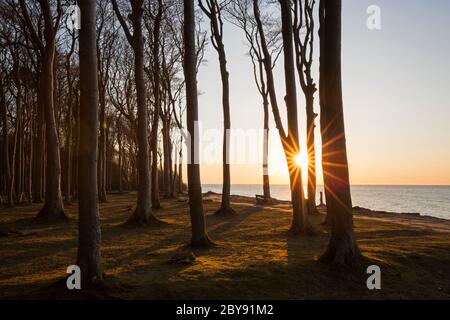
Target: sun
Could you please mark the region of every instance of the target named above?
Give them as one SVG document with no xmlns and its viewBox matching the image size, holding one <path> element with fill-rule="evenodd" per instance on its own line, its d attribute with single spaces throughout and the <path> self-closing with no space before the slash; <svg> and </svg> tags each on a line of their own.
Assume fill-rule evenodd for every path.
<svg viewBox="0 0 450 320">
<path fill-rule="evenodd" d="M 308 167 L 308 158 L 306 154 L 307 153 L 298 153 L 295 157 L 295 164 L 299 167 L 303 169 L 304 169 Z"/>
</svg>

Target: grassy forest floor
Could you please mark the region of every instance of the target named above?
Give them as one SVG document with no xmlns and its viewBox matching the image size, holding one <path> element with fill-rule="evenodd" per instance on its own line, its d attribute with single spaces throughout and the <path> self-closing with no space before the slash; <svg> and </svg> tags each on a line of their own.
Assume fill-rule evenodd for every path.
<svg viewBox="0 0 450 320">
<path fill-rule="evenodd" d="M 186 199 L 162 200 L 163 208 L 155 214 L 167 224 L 156 227 L 137 228 L 121 225 L 129 217 L 137 195 L 133 194 L 109 195 L 108 202 L 100 205 L 102 229 L 102 257 L 106 281 L 115 283 L 110 296 L 121 299 L 368 299 L 450 299 L 450 221 L 424 217 L 370 212 L 355 209 L 355 229 L 360 248 L 367 259 L 356 269 L 337 268 L 316 261 L 327 245 L 330 231 L 321 224 L 325 215 L 316 215 L 311 218 L 317 231 L 316 237 L 297 238 L 286 235 L 292 218 L 287 204 L 268 207 L 255 206 L 253 198 L 233 197 L 233 204 L 238 213 L 230 217 L 216 216 L 212 214 L 218 207 L 220 198 L 211 194 L 204 199 L 210 237 L 219 245 L 208 250 L 194 251 L 195 259 L 179 259 L 192 253 L 186 245 L 190 239 L 190 224 Z M 0 209 L 0 298 L 80 298 L 71 292 L 55 295 L 49 285 L 66 276 L 66 268 L 77 260 L 77 205 L 65 207 L 70 220 L 66 222 L 44 223 L 33 220 L 39 206 L 21 206 L 11 209 Z M 382 290 L 369 291 L 366 286 L 366 267 L 372 264 L 380 265 L 382 272 Z"/>
</svg>

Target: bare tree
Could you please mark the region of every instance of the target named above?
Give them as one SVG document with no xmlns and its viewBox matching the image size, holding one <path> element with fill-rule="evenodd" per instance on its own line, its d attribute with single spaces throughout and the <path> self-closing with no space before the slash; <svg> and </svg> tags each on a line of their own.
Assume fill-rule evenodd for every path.
<svg viewBox="0 0 450 320">
<path fill-rule="evenodd" d="M 158 166 L 158 131 L 161 108 L 161 86 L 160 53 L 160 47 L 161 27 L 164 11 L 162 0 L 157 0 L 158 8 L 153 20 L 154 20 L 153 31 L 153 44 L 152 48 L 153 62 L 152 70 L 153 84 L 154 108 L 151 139 L 152 159 L 152 173 L 151 180 L 152 186 L 151 190 L 152 202 L 152 207 L 157 210 L 161 207 L 159 195 Z"/>
<path fill-rule="evenodd" d="M 206 231 L 205 220 L 203 209 L 202 193 L 200 175 L 200 165 L 195 162 L 199 137 L 195 133 L 195 127 L 198 120 L 198 104 L 197 79 L 197 58 L 195 44 L 195 13 L 193 0 L 184 0 L 184 70 L 186 86 L 186 101 L 187 123 L 187 128 L 190 135 L 189 148 L 190 158 L 188 161 L 188 181 L 189 203 L 192 231 L 191 246 L 196 247 L 209 247 L 212 243 Z"/>
<path fill-rule="evenodd" d="M 320 81 L 319 85 L 320 93 L 322 148 L 322 162 L 326 199 L 327 211 L 331 221 L 331 238 L 327 249 L 321 259 L 337 264 L 343 264 L 352 265 L 360 259 L 361 254 L 355 239 L 353 223 L 352 209 L 345 132 L 343 109 L 341 63 L 341 32 L 342 0 L 320 0 Z"/>
<path fill-rule="evenodd" d="M 135 85 L 136 87 L 138 114 L 138 142 L 139 146 L 138 159 L 139 182 L 137 205 L 135 210 L 129 222 L 140 224 L 147 224 L 158 220 L 152 215 L 150 192 L 149 161 L 148 146 L 148 135 L 147 131 L 148 123 L 147 117 L 148 115 L 146 103 L 146 89 L 144 79 L 144 42 L 142 28 L 143 4 L 143 0 L 130 0 L 131 10 L 130 18 L 133 26 L 133 34 L 130 30 L 120 11 L 116 0 L 112 0 L 113 8 L 123 29 L 129 43 L 133 49 L 135 62 L 134 60 Z"/>
<path fill-rule="evenodd" d="M 258 91 L 262 98 L 263 103 L 264 119 L 263 164 L 263 192 L 265 200 L 270 200 L 271 196 L 270 189 L 270 183 L 268 167 L 269 149 L 269 89 L 267 83 L 266 75 L 264 69 L 264 60 L 263 49 L 261 43 L 255 18 L 252 12 L 252 0 L 233 0 L 227 11 L 231 17 L 230 21 L 244 31 L 249 48 L 249 54 L 253 67 L 253 74 Z M 266 32 L 268 35 L 267 45 L 272 61 L 272 71 L 281 52 L 280 39 L 280 30 L 277 22 L 271 16 L 267 15 L 263 19 L 263 23 L 266 27 Z"/>
<path fill-rule="evenodd" d="M 106 184 L 107 176 L 107 163 L 106 150 L 107 148 L 106 133 L 108 126 L 106 113 L 107 103 L 107 89 L 110 79 L 112 60 L 114 58 L 113 51 L 116 42 L 117 32 L 113 17 L 109 12 L 111 8 L 107 2 L 102 1 L 98 1 L 98 15 L 97 19 L 98 23 L 97 42 L 97 50 L 98 70 L 99 75 L 98 79 L 99 83 L 100 115 L 100 133 L 99 150 L 98 173 L 98 196 L 100 202 L 106 202 L 107 200 Z"/>
<path fill-rule="evenodd" d="M 42 71 L 41 73 L 42 97 L 46 127 L 46 166 L 45 201 L 44 206 L 38 214 L 37 218 L 53 219 L 66 218 L 62 201 L 61 190 L 61 169 L 59 143 L 55 115 L 54 96 L 55 92 L 54 83 L 54 68 L 56 36 L 62 14 L 61 0 L 57 1 L 56 17 L 53 16 L 50 4 L 48 0 L 39 0 L 40 7 L 44 22 L 43 36 L 45 41 L 42 41 L 33 23 L 25 0 L 19 0 L 22 15 L 26 25 L 28 33 L 41 58 Z"/>
<path fill-rule="evenodd" d="M 211 36 L 211 42 L 218 54 L 219 58 L 220 71 L 222 83 L 222 100 L 224 119 L 223 157 L 223 180 L 222 199 L 221 206 L 216 213 L 226 215 L 231 214 L 236 212 L 231 208 L 230 196 L 231 188 L 231 180 L 229 154 L 230 140 L 229 135 L 231 127 L 229 87 L 229 73 L 227 69 L 227 64 L 225 48 L 223 41 L 223 25 L 222 12 L 229 1 L 209 0 L 199 0 L 199 6 L 208 18 L 210 22 Z"/>
<path fill-rule="evenodd" d="M 69 29 L 70 45 L 69 50 L 66 54 L 66 59 L 65 64 L 67 80 L 68 90 L 67 102 L 66 123 L 67 136 L 66 137 L 66 168 L 65 191 L 65 197 L 64 199 L 65 205 L 69 205 L 71 202 L 71 192 L 72 176 L 73 136 L 73 114 L 74 96 L 74 92 L 75 78 L 72 73 L 72 57 L 75 51 L 76 37 L 75 31 Z"/>
<path fill-rule="evenodd" d="M 315 0 L 294 0 L 294 40 L 296 56 L 296 62 L 300 85 L 305 97 L 306 105 L 307 135 L 308 169 L 308 207 L 309 213 L 317 213 L 316 202 L 316 166 L 315 143 L 315 121 L 318 115 L 314 110 L 314 95 L 317 90 L 316 85 L 312 76 L 313 53 L 314 45 L 314 12 Z"/>
<path fill-rule="evenodd" d="M 80 188 L 79 193 L 79 234 L 77 264 L 81 270 L 83 288 L 96 285 L 103 280 L 100 264 L 101 257 L 100 250 L 101 233 L 96 193 L 97 189 L 97 164 L 98 142 L 98 109 L 99 99 L 97 75 L 96 36 L 96 2 L 89 0 L 80 0 L 81 18 L 80 43 L 79 47 L 80 55 L 80 137 L 78 183 Z"/>
<path fill-rule="evenodd" d="M 286 92 L 285 103 L 286 101 L 288 131 L 285 130 L 280 116 L 272 67 L 272 58 L 268 48 L 266 37 L 260 11 L 259 0 L 253 0 L 253 9 L 260 39 L 263 56 L 264 67 L 266 74 L 270 100 L 273 114 L 283 148 L 289 172 L 291 192 L 291 196 L 293 207 L 293 217 L 290 229 L 290 234 L 301 235 L 306 235 L 311 234 L 312 228 L 308 220 L 307 211 L 307 207 L 304 202 L 304 195 L 302 182 L 301 169 L 297 164 L 295 160 L 300 151 L 298 132 L 298 122 L 295 77 L 295 69 L 293 47 L 292 41 L 293 35 L 292 19 L 290 2 L 286 0 L 280 0 L 281 8 L 284 61 Z"/>
</svg>

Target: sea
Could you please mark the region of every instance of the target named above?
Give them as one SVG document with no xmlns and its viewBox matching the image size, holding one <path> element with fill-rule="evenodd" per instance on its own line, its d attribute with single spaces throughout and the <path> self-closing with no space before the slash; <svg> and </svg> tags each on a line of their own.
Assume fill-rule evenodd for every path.
<svg viewBox="0 0 450 320">
<path fill-rule="evenodd" d="M 401 213 L 418 213 L 422 215 L 431 216 L 450 220 L 450 186 L 411 186 L 389 185 L 352 185 L 351 190 L 353 206 L 357 206 L 377 211 L 383 211 Z M 231 194 L 253 197 L 263 194 L 262 185 L 236 184 L 231 187 Z M 290 196 L 289 185 L 273 184 L 271 187 L 271 197 L 281 200 L 290 200 Z M 222 193 L 222 185 L 210 185 L 202 185 L 203 192 L 211 191 L 218 193 Z M 323 186 L 317 186 L 317 203 L 319 203 L 319 198 L 320 192 L 323 192 Z"/>
</svg>

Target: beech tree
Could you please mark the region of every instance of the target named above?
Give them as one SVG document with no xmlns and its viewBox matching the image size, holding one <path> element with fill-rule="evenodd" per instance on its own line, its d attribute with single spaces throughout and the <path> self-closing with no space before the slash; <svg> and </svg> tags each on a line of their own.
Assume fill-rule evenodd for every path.
<svg viewBox="0 0 450 320">
<path fill-rule="evenodd" d="M 229 1 L 209 0 L 199 0 L 199 5 L 201 9 L 208 18 L 210 23 L 211 38 L 211 42 L 218 54 L 219 58 L 220 71 L 222 84 L 222 101 L 224 120 L 223 154 L 223 182 L 221 207 L 216 212 L 216 214 L 228 215 L 236 212 L 231 207 L 230 197 L 231 187 L 230 161 L 229 157 L 230 149 L 230 138 L 229 136 L 231 127 L 230 106 L 229 73 L 227 69 L 227 64 L 225 48 L 223 41 L 223 25 L 222 12 Z"/>
<path fill-rule="evenodd" d="M 158 158 L 158 131 L 161 109 L 161 87 L 160 48 L 161 26 L 164 10 L 162 0 L 157 0 L 158 7 L 154 19 L 152 39 L 153 40 L 152 47 L 152 52 L 153 64 L 152 68 L 153 88 L 154 105 L 151 140 L 152 160 L 151 192 L 153 208 L 158 209 L 161 207 L 159 195 Z"/>
<path fill-rule="evenodd" d="M 197 158 L 198 150 L 197 150 L 199 138 L 195 133 L 195 127 L 198 120 L 198 102 L 197 79 L 197 60 L 195 34 L 196 34 L 195 19 L 194 0 L 184 0 L 184 69 L 186 88 L 186 101 L 187 129 L 189 133 L 190 141 L 188 142 L 190 158 L 187 165 L 188 175 L 189 206 L 192 231 L 191 247 L 209 247 L 212 243 L 206 231 L 200 174 L 200 167 L 199 163 L 194 163 Z"/>
<path fill-rule="evenodd" d="M 337 264 L 352 265 L 360 259 L 361 254 L 355 239 L 352 210 L 346 143 L 343 110 L 341 60 L 342 0 L 321 0 L 319 9 L 320 23 L 320 81 L 319 85 L 321 121 L 322 149 L 322 160 L 327 210 L 331 225 L 331 238 L 327 249 L 321 259 Z"/>
<path fill-rule="evenodd" d="M 30 16 L 27 4 L 25 0 L 19 0 L 19 3 L 23 19 L 26 25 L 27 32 L 41 60 L 41 88 L 42 100 L 45 118 L 46 163 L 45 199 L 44 207 L 40 210 L 37 217 L 47 219 L 53 219 L 66 218 L 63 205 L 61 193 L 61 169 L 59 143 L 56 122 L 54 100 L 55 91 L 54 84 L 54 63 L 55 55 L 56 37 L 62 14 L 62 6 L 60 0 L 57 1 L 56 10 L 56 15 L 53 14 L 49 0 L 39 0 L 39 4 L 44 21 L 43 39 L 41 39 L 36 27 L 33 22 Z"/>
<path fill-rule="evenodd" d="M 263 50 L 258 32 L 257 23 L 252 12 L 252 0 L 233 0 L 227 11 L 231 17 L 231 22 L 243 30 L 249 47 L 249 54 L 253 67 L 253 74 L 256 86 L 262 98 L 264 115 L 263 124 L 264 131 L 263 152 L 263 194 L 265 200 L 271 200 L 269 172 L 268 170 L 269 146 L 269 88 L 267 84 L 267 77 L 264 70 L 264 61 Z M 267 45 L 272 62 L 272 71 L 281 53 L 280 36 L 280 31 L 276 21 L 271 16 L 265 16 L 263 20 L 266 27 L 266 33 L 268 34 Z"/>
<path fill-rule="evenodd" d="M 272 67 L 272 58 L 268 48 L 267 40 L 260 11 L 259 0 L 253 0 L 253 10 L 263 54 L 264 69 L 266 74 L 270 101 L 274 118 L 283 148 L 289 172 L 291 196 L 293 208 L 293 217 L 291 226 L 289 232 L 295 235 L 308 235 L 312 233 L 312 228 L 309 222 L 307 214 L 307 207 L 305 204 L 303 186 L 302 181 L 301 168 L 297 165 L 295 160 L 300 152 L 296 92 L 295 68 L 293 46 L 293 31 L 291 7 L 289 0 L 279 0 L 281 7 L 282 30 L 286 92 L 285 98 L 287 113 L 287 133 L 284 127 L 279 110 Z"/>
<path fill-rule="evenodd" d="M 81 26 L 79 38 L 80 68 L 80 134 L 78 182 L 79 188 L 79 227 L 77 265 L 81 268 L 82 283 L 83 289 L 98 284 L 103 280 L 100 264 L 101 257 L 100 250 L 101 235 L 97 199 L 97 164 L 98 142 L 98 129 L 99 125 L 98 116 L 99 96 L 97 76 L 96 31 L 96 2 L 89 0 L 80 0 L 79 4 L 81 11 Z"/>
<path fill-rule="evenodd" d="M 305 97 L 306 107 L 307 137 L 308 167 L 308 183 L 307 187 L 308 193 L 308 207 L 309 213 L 317 213 L 316 202 L 316 163 L 315 140 L 315 121 L 318 115 L 314 110 L 314 95 L 317 90 L 316 85 L 312 76 L 312 71 L 314 44 L 314 12 L 315 0 L 294 0 L 294 39 L 297 70 L 301 88 Z"/>
<path fill-rule="evenodd" d="M 139 148 L 138 155 L 138 169 L 139 173 L 138 182 L 138 196 L 136 208 L 129 222 L 145 225 L 158 220 L 152 213 L 150 193 L 149 160 L 148 145 L 148 115 L 146 101 L 146 88 L 144 80 L 144 42 L 142 28 L 143 4 L 144 0 L 130 0 L 131 10 L 129 17 L 132 23 L 133 30 L 132 34 L 127 23 L 121 13 L 116 0 L 112 0 L 113 8 L 123 29 L 127 39 L 133 50 L 134 56 L 134 73 L 137 99 L 138 117 L 138 144 Z"/>
</svg>

